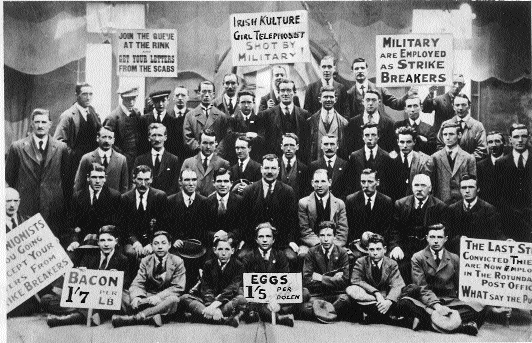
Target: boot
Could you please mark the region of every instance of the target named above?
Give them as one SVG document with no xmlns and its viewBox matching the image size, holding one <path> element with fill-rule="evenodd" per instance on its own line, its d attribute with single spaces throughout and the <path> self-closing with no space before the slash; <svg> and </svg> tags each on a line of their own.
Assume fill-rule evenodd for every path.
<svg viewBox="0 0 532 343">
<path fill-rule="evenodd" d="M 476 323 L 476 322 L 471 321 L 471 322 L 462 323 L 458 329 L 457 332 L 462 333 L 469 335 L 476 336 L 478 333 L 478 327 Z"/>
<path fill-rule="evenodd" d="M 259 315 L 257 311 L 250 310 L 244 315 L 243 319 L 247 324 L 254 323 L 259 321 Z"/>
<path fill-rule="evenodd" d="M 113 315 L 111 320 L 113 327 L 117 327 L 135 325 L 137 324 L 137 321 L 135 320 L 135 316 L 131 315 L 132 316 L 126 315 Z"/>
<path fill-rule="evenodd" d="M 85 318 L 81 313 L 77 312 L 74 313 L 62 316 L 50 315 L 47 317 L 47 323 L 50 328 L 60 326 L 77 324 L 81 324 L 85 322 Z"/>
<path fill-rule="evenodd" d="M 294 325 L 294 318 L 293 314 L 288 314 L 286 315 L 277 315 L 277 316 L 276 320 L 279 325 L 283 325 L 291 327 L 295 326 Z"/>
</svg>

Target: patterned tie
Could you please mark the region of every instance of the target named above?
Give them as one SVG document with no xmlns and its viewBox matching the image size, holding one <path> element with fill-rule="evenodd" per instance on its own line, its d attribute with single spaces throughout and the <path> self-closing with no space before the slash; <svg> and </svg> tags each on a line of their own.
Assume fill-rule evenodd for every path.
<svg viewBox="0 0 532 343">
<path fill-rule="evenodd" d="M 208 161 L 206 160 L 208 160 L 206 156 L 203 161 L 203 166 L 204 172 L 206 172 L 208 167 L 208 163 L 207 163 Z"/>
<path fill-rule="evenodd" d="M 102 163 L 105 169 L 107 169 L 108 165 L 107 154 L 104 154 L 103 163 Z"/>
<path fill-rule="evenodd" d="M 145 194 L 141 193 L 139 195 L 139 202 L 138 211 L 142 212 L 146 209 L 144 209 L 143 200 L 143 195 Z"/>
<path fill-rule="evenodd" d="M 163 259 L 159 259 L 157 256 L 158 263 L 156 267 L 155 272 L 154 274 L 156 279 L 162 280 L 164 272 L 165 272 L 164 270 L 163 263 Z"/>
<path fill-rule="evenodd" d="M 225 214 L 226 210 L 226 208 L 223 198 L 220 198 L 218 209 L 218 215 L 222 215 Z"/>
<path fill-rule="evenodd" d="M 466 207 L 466 212 L 470 212 L 471 210 L 471 203 L 466 201 L 467 206 Z"/>
<path fill-rule="evenodd" d="M 101 270 L 105 270 L 106 266 L 107 268 L 108 260 L 108 254 L 104 254 L 104 258 L 100 264 L 99 268 L 97 269 Z"/>
<path fill-rule="evenodd" d="M 360 90 L 362 97 L 363 99 L 365 95 L 365 92 L 364 87 L 365 89 L 364 85 L 361 85 Z"/>
</svg>

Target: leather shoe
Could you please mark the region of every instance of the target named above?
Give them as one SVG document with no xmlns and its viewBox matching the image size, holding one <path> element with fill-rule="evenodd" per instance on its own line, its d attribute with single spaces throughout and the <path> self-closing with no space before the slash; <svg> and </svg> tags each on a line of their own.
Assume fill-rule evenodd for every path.
<svg viewBox="0 0 532 343">
<path fill-rule="evenodd" d="M 258 322 L 259 320 L 259 316 L 257 312 L 250 310 L 252 311 L 248 311 L 244 318 L 244 321 L 249 324 L 252 323 Z"/>
<path fill-rule="evenodd" d="M 289 314 L 285 315 L 278 315 L 277 318 L 277 323 L 280 325 L 282 325 L 290 327 L 294 327 L 294 318 L 293 314 Z"/>
<path fill-rule="evenodd" d="M 47 323 L 50 328 L 60 326 L 77 324 L 81 324 L 85 322 L 85 318 L 82 314 L 78 312 L 75 312 L 70 314 L 62 316 L 50 315 L 47 318 Z"/>
<path fill-rule="evenodd" d="M 468 335 L 476 336 L 478 333 L 478 327 L 476 323 L 477 322 L 469 322 L 465 323 L 462 323 L 460 327 L 459 328 L 458 332 L 467 334 Z"/>
<path fill-rule="evenodd" d="M 135 325 L 136 323 L 135 316 L 119 315 L 113 315 L 111 321 L 114 328 L 124 326 Z"/>
</svg>

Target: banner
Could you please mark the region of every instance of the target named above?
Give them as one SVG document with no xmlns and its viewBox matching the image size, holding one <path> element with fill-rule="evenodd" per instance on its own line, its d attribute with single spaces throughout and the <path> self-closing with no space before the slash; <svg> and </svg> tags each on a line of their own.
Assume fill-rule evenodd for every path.
<svg viewBox="0 0 532 343">
<path fill-rule="evenodd" d="M 6 260 L 7 282 L 7 312 L 11 311 L 62 275 L 73 265 L 68 256 L 40 214 L 36 214 L 6 234 Z"/>
<path fill-rule="evenodd" d="M 233 66 L 265 65 L 272 64 L 281 64 L 301 62 L 310 62 L 308 19 L 307 11 L 301 10 L 300 11 L 245 13 L 232 14 L 230 18 L 232 55 Z"/>
<path fill-rule="evenodd" d="M 454 55 L 453 44 L 453 36 L 449 34 L 410 34 L 406 35 L 376 35 L 376 83 L 378 87 L 400 87 L 425 84 L 434 85 L 450 85 L 452 81 Z"/>
<path fill-rule="evenodd" d="M 139 77 L 177 77 L 177 30 L 161 29 L 153 29 L 151 30 L 119 30 L 116 35 L 118 47 L 118 55 L 117 72 L 118 76 Z"/>
<path fill-rule="evenodd" d="M 80 269 L 71 269 L 65 274 L 63 286 L 60 306 L 65 307 L 86 308 L 110 310 L 119 310 L 121 306 L 122 291 L 124 271 L 108 270 Z"/>
<path fill-rule="evenodd" d="M 461 246 L 459 288 L 459 299 L 466 301 L 473 300 L 488 305 L 532 310 L 532 243 L 474 239 L 461 237 Z"/>
<path fill-rule="evenodd" d="M 278 303 L 302 303 L 302 273 L 244 273 L 243 275 L 244 295 L 248 302 L 263 303 L 268 303 L 272 300 L 274 300 Z"/>
</svg>

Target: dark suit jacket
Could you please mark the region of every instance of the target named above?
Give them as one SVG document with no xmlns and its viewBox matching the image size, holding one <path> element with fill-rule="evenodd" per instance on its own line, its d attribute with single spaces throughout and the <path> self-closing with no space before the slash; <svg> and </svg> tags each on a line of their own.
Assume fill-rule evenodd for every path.
<svg viewBox="0 0 532 343">
<path fill-rule="evenodd" d="M 130 286 L 133 279 L 135 275 L 133 272 L 133 268 L 131 268 L 132 262 L 131 264 L 127 257 L 115 249 L 114 253 L 109 260 L 105 270 L 111 270 L 124 271 L 124 276 L 123 289 L 127 290 Z M 80 262 L 79 267 L 85 267 L 88 269 L 93 269 L 98 270 L 100 263 L 100 250 L 95 249 L 95 253 L 88 254 L 84 254 Z"/>
<path fill-rule="evenodd" d="M 267 104 L 268 100 L 273 99 L 275 103 L 275 105 L 279 105 L 279 100 L 275 95 L 275 94 L 272 88 L 269 93 L 261 97 L 259 107 L 259 112 L 267 110 L 268 108 Z M 298 107 L 301 107 L 298 95 L 294 95 L 293 100 L 294 105 Z"/>
<path fill-rule="evenodd" d="M 257 136 L 251 140 L 250 145 L 252 149 L 249 156 L 254 160 L 257 161 L 261 160 L 265 150 L 264 137 L 259 134 L 262 132 L 262 124 L 259 117 L 253 111 L 250 115 L 248 123 L 240 110 L 234 114 L 234 116 L 230 118 L 232 133 L 231 141 L 227 145 L 227 150 L 231 151 L 230 157 L 234 157 L 234 161 L 229 161 L 235 163 L 237 158 L 234 149 L 234 145 L 238 136 L 249 132 L 257 133 Z"/>
<path fill-rule="evenodd" d="M 499 201 L 499 197 L 497 183 L 497 177 L 495 169 L 495 165 L 492 163 L 491 156 L 489 155 L 484 159 L 477 162 L 477 179 L 478 193 L 480 197 L 489 203 L 494 205 L 498 205 Z"/>
<path fill-rule="evenodd" d="M 326 130 L 321 119 L 321 109 L 314 113 L 307 121 L 309 129 L 309 141 L 306 145 L 309 151 L 310 160 L 314 160 L 320 157 L 323 153 L 321 149 L 321 141 L 322 137 L 330 134 L 338 137 L 338 153 L 341 154 L 345 149 L 344 143 L 346 140 L 345 131 L 348 124 L 347 120 L 335 111 L 328 133 Z"/>
<path fill-rule="evenodd" d="M 198 193 L 196 193 L 194 201 L 189 207 L 186 207 L 182 191 L 180 191 L 176 194 L 171 195 L 168 199 L 166 214 L 168 219 L 167 222 L 172 224 L 167 228 L 174 240 L 181 239 L 198 239 L 207 247 L 211 245 L 212 241 L 207 241 L 207 229 L 205 225 L 206 202 L 206 198 Z"/>
<path fill-rule="evenodd" d="M 376 87 L 374 83 L 368 81 L 368 89 L 377 91 L 381 94 L 380 101 L 379 112 L 381 115 L 385 115 L 384 105 L 396 110 L 403 110 L 405 105 L 405 101 L 408 96 L 406 93 L 402 98 L 398 99 L 385 88 Z M 347 91 L 347 99 L 350 106 L 350 118 L 360 115 L 364 114 L 364 107 L 362 95 L 357 91 L 356 84 Z"/>
<path fill-rule="evenodd" d="M 221 111 L 225 113 L 226 115 L 231 116 L 237 115 L 241 110 L 240 111 L 240 106 L 238 102 L 238 98 L 235 96 L 237 98 L 237 102 L 232 104 L 233 108 L 233 113 L 229 112 L 228 104 L 227 104 L 223 93 L 219 97 L 215 98 L 213 102 L 213 106 L 217 108 Z"/>
<path fill-rule="evenodd" d="M 467 174 L 471 174 L 476 175 L 476 162 L 474 157 L 470 154 L 458 147 L 458 151 L 455 157 L 454 166 L 452 170 L 447 157 L 447 153 L 445 149 L 439 151 L 432 155 L 432 163 L 434 166 L 432 181 L 432 194 L 449 205 L 461 199 L 462 197 L 460 190 L 460 183 L 462 175 Z"/>
<path fill-rule="evenodd" d="M 396 200 L 408 195 L 412 195 L 412 182 L 415 175 L 420 174 L 424 174 L 432 178 L 433 169 L 434 169 L 432 158 L 422 152 L 412 151 L 413 155 L 408 175 L 403 174 L 403 166 L 402 157 L 398 155 L 392 159 L 392 166 L 391 168 L 394 172 L 392 177 L 395 177 L 395 181 L 393 181 L 388 190 L 390 194 L 388 194 L 391 198 Z"/>
<path fill-rule="evenodd" d="M 289 273 L 289 266 L 288 261 L 284 253 L 280 251 L 273 248 L 271 249 L 269 258 L 267 262 L 264 260 L 258 247 L 249 254 L 245 256 L 243 260 L 244 268 L 245 273 Z"/>
<path fill-rule="evenodd" d="M 208 242 L 213 242 L 214 235 L 217 231 L 222 230 L 232 234 L 235 243 L 239 241 L 244 225 L 244 217 L 241 212 L 242 204 L 242 197 L 230 191 L 225 214 L 218 214 L 219 203 L 217 199 L 217 194 L 216 192 L 207 197 L 206 208 L 204 215 L 206 219 L 206 228 L 208 236 Z"/>
<path fill-rule="evenodd" d="M 251 182 L 255 182 L 260 180 L 262 176 L 261 169 L 261 164 L 251 159 L 250 159 L 246 166 L 245 170 L 242 172 L 240 171 L 239 162 L 233 165 L 230 170 L 231 172 L 232 180 L 235 181 L 241 179 L 246 179 Z"/>
<path fill-rule="evenodd" d="M 166 127 L 167 131 L 167 140 L 165 143 L 165 149 L 172 153 L 178 151 L 182 140 L 182 133 L 177 126 L 177 122 L 175 117 L 173 117 L 167 112 L 164 117 L 162 124 Z M 149 141 L 149 125 L 156 122 L 156 118 L 152 110 L 151 112 L 141 117 L 140 122 L 140 127 L 139 148 L 137 156 L 147 153 L 151 150 L 151 145 Z"/>
<path fill-rule="evenodd" d="M 259 134 L 265 139 L 265 153 L 272 153 L 280 156 L 282 153 L 281 149 L 282 139 L 282 135 L 288 132 L 283 131 L 281 119 L 281 107 L 278 105 L 258 114 L 261 124 L 262 131 Z M 294 110 L 291 115 L 296 117 L 296 129 L 293 133 L 297 135 L 299 139 L 299 153 L 298 157 L 305 162 L 308 157 L 308 153 L 306 145 L 308 141 L 308 128 L 306 120 L 308 116 L 308 112 L 294 105 Z"/>
<path fill-rule="evenodd" d="M 183 134 L 184 122 L 187 114 L 191 111 L 189 108 L 185 108 L 185 114 L 181 116 L 176 117 L 175 106 L 174 106 L 166 112 L 171 116 L 176 118 L 174 123 L 174 132 L 180 137 L 176 139 L 176 143 L 175 150 L 167 150 L 171 153 L 178 157 L 180 165 L 184 162 L 185 159 L 194 155 L 194 154 L 185 143 L 185 142 L 182 136 Z"/>
<path fill-rule="evenodd" d="M 195 156 L 191 157 L 185 160 L 180 170 L 191 169 L 195 171 L 198 179 L 196 191 L 204 196 L 208 196 L 215 191 L 213 180 L 214 171 L 222 167 L 228 169 L 230 168 L 229 162 L 215 154 L 211 159 L 206 171 L 204 171 L 200 152 Z"/>
<path fill-rule="evenodd" d="M 394 206 L 391 198 L 379 192 L 376 193 L 375 201 L 370 215 L 367 214 L 365 208 L 365 199 L 363 191 L 359 191 L 348 196 L 346 202 L 346 210 L 349 229 L 348 244 L 357 239 L 360 239 L 363 232 L 368 231 L 382 235 L 388 241 L 393 221 Z"/>
<path fill-rule="evenodd" d="M 372 264 L 370 256 L 359 257 L 354 266 L 351 277 L 351 284 L 363 288 L 367 293 L 372 294 L 378 291 L 386 299 L 396 302 L 401 294 L 401 290 L 405 285 L 405 284 L 400 274 L 397 262 L 388 257 L 384 256 L 381 268 L 381 278 L 379 282 L 377 282 L 373 279 L 372 272 Z"/>
<path fill-rule="evenodd" d="M 314 113 L 320 110 L 322 106 L 320 101 L 321 95 L 322 81 L 321 79 L 308 85 L 305 96 L 304 105 L 304 109 L 310 113 Z M 348 120 L 349 118 L 350 107 L 349 106 L 346 89 L 344 85 L 333 80 L 333 87 L 335 88 L 336 96 L 336 102 L 334 108 L 341 116 Z"/>
<path fill-rule="evenodd" d="M 121 196 L 119 192 L 104 185 L 100 193 L 98 200 L 95 205 L 91 205 L 89 185 L 74 194 L 71 208 L 70 219 L 70 228 L 81 228 L 80 232 L 73 231 L 72 240 L 81 243 L 87 234 L 97 234 L 100 228 L 105 225 L 114 225 L 118 224 L 118 214 L 120 207 Z"/>
<path fill-rule="evenodd" d="M 321 244 L 308 249 L 309 251 L 304 260 L 303 273 L 303 287 L 307 288 L 312 295 L 328 295 L 332 294 L 345 293 L 345 289 L 349 284 L 349 261 L 347 249 L 332 244 L 332 251 L 328 263 L 326 263 L 325 256 Z M 322 281 L 312 280 L 312 274 L 315 272 L 324 276 Z M 343 272 L 343 277 L 339 279 L 333 277 L 336 272 Z"/>
<path fill-rule="evenodd" d="M 298 232 L 298 204 L 296 196 L 293 189 L 277 179 L 271 197 L 271 201 L 269 205 L 264 197 L 262 179 L 245 188 L 243 196 L 243 208 L 242 212 L 248 216 L 248 223 L 242 237 L 248 247 L 255 247 L 255 233 L 254 229 L 259 223 L 270 222 L 277 230 L 277 237 L 274 246 L 280 249 L 287 247 L 289 242 L 296 242 L 296 235 Z"/>
<path fill-rule="evenodd" d="M 242 283 L 244 269 L 243 264 L 234 257 L 231 257 L 223 271 L 222 271 L 217 259 L 207 260 L 203 269 L 203 276 L 201 280 L 201 298 L 203 299 L 205 306 L 209 306 L 213 301 L 219 301 L 224 304 L 236 297 L 238 294 L 238 290 Z"/>
<path fill-rule="evenodd" d="M 144 213 L 138 212 L 136 204 L 136 190 L 133 189 L 121 195 L 120 224 L 121 231 L 126 243 L 124 244 L 132 244 L 138 241 L 144 246 L 151 242 L 151 234 L 159 230 L 166 229 L 165 220 L 165 211 L 167 207 L 167 200 L 166 193 L 160 190 L 150 187 L 147 193 L 147 206 Z M 153 218 L 157 221 L 152 229 L 150 223 Z"/>
<path fill-rule="evenodd" d="M 31 217 L 27 216 L 23 216 L 19 213 L 18 212 L 16 213 L 17 227 L 22 223 Z M 11 230 L 7 224 L 7 221 L 10 220 L 8 216 L 6 216 L 6 234 L 11 231 Z"/>
<path fill-rule="evenodd" d="M 121 106 L 117 106 L 106 118 L 103 123 L 103 126 L 108 126 L 112 128 L 114 132 L 115 141 L 114 146 L 115 149 L 126 157 L 129 170 L 132 170 L 133 164 L 138 152 L 140 136 L 140 129 L 141 115 L 138 109 L 133 109 L 133 113 L 128 116 L 124 113 Z"/>
<path fill-rule="evenodd" d="M 200 103 L 200 105 L 188 112 L 184 120 L 183 129 L 182 133 L 186 144 L 192 152 L 197 153 L 199 149 L 202 131 L 205 129 L 210 129 L 215 132 L 216 140 L 218 143 L 218 154 L 224 158 L 226 149 L 224 140 L 230 131 L 230 121 L 228 116 L 214 106 L 210 108 L 208 118 L 206 117 Z"/>
<path fill-rule="evenodd" d="M 341 183 L 342 178 L 345 171 L 347 167 L 348 162 L 337 155 L 333 168 L 332 176 L 331 178 L 332 182 L 330 190 L 335 196 L 343 200 L 344 196 L 344 189 L 345 185 Z M 315 171 L 319 169 L 327 169 L 327 163 L 322 155 L 318 160 L 311 162 L 309 169 L 309 179 L 311 180 L 313 176 Z"/>
<path fill-rule="evenodd" d="M 174 194 L 179 191 L 179 177 L 180 173 L 179 164 L 179 158 L 165 150 L 162 156 L 158 174 L 153 173 L 153 181 L 151 185 L 152 187 L 163 191 L 168 195 Z M 150 166 L 154 170 L 152 159 L 151 151 L 143 155 L 139 156 L 135 159 L 135 167 L 142 165 Z"/>
<path fill-rule="evenodd" d="M 453 103 L 450 96 L 448 92 L 433 98 L 431 93 L 429 93 L 423 102 L 422 107 L 423 112 L 428 113 L 434 112 L 434 118 L 433 129 L 437 132 L 440 128 L 442 124 L 445 120 L 451 119 L 455 114 Z"/>
<path fill-rule="evenodd" d="M 499 204 L 515 209 L 521 210 L 527 208 L 532 210 L 532 148 L 527 151 L 529 152 L 527 162 L 524 167 L 525 167 L 524 177 L 522 180 L 518 175 L 518 170 L 511 152 L 497 160 L 495 167 L 495 174 L 497 178 L 496 186 L 499 194 Z"/>
<path fill-rule="evenodd" d="M 434 130 L 432 126 L 422 121 L 421 120 L 419 125 L 416 129 L 417 133 L 427 138 L 427 142 L 424 142 L 418 137 L 414 150 L 423 152 L 428 155 L 432 155 L 436 150 L 437 143 L 437 139 L 436 135 L 437 131 Z M 394 123 L 394 130 L 400 127 L 411 127 L 409 119 L 405 119 Z"/>
<path fill-rule="evenodd" d="M 125 193 L 128 189 L 129 183 L 128 168 L 127 161 L 125 156 L 113 150 L 112 150 L 106 171 L 106 185 L 113 189 L 117 190 L 121 193 Z M 97 149 L 84 155 L 81 159 L 74 181 L 74 193 L 88 187 L 87 176 L 92 167 L 92 163 L 98 163 L 103 165 Z"/>
<path fill-rule="evenodd" d="M 363 147 L 364 147 L 362 126 L 364 125 L 362 113 L 361 115 L 351 118 L 345 130 L 345 141 L 344 150 L 347 155 Z M 378 145 L 387 152 L 390 152 L 396 149 L 397 145 L 393 121 L 388 118 L 383 116 L 382 112 L 380 112 L 380 117 L 378 125 L 379 137 Z"/>
<path fill-rule="evenodd" d="M 291 169 L 288 175 L 282 158 L 279 158 L 280 171 L 279 174 L 278 179 L 282 181 L 293 189 L 299 200 L 303 197 L 308 195 L 311 190 L 309 168 L 298 159 L 296 161 Z"/>
<path fill-rule="evenodd" d="M 54 138 L 67 144 L 70 149 L 75 151 L 79 148 L 76 146 L 76 139 L 79 133 L 80 124 L 82 117 L 75 103 L 72 106 L 63 112 L 60 116 L 59 121 L 54 134 Z M 87 119 L 91 119 L 93 123 L 95 132 L 99 130 L 101 126 L 101 121 L 99 116 L 95 111 L 93 107 L 89 106 L 89 113 Z M 80 151 L 79 155 L 80 157 L 84 154 L 98 147 L 95 134 L 92 146 L 88 151 Z"/>
</svg>

